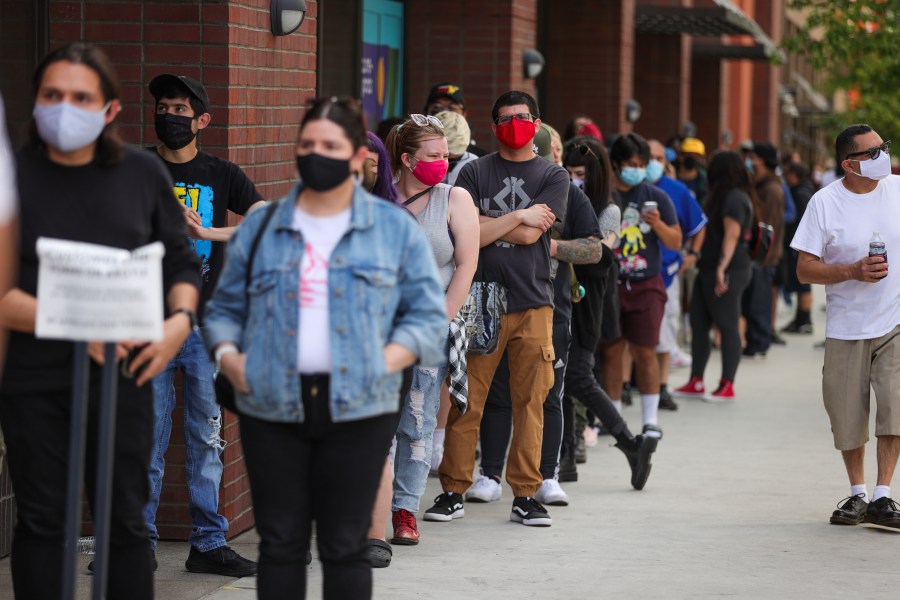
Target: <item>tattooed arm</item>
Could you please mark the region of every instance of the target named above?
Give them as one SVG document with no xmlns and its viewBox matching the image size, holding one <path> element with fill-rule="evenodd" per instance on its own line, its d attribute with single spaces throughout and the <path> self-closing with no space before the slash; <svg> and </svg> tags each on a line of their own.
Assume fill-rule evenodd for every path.
<svg viewBox="0 0 900 600">
<path fill-rule="evenodd" d="M 551 255 L 561 261 L 573 264 L 594 264 L 600 261 L 602 255 L 601 244 L 601 240 L 591 235 L 590 237 L 571 240 L 551 240 Z"/>
</svg>

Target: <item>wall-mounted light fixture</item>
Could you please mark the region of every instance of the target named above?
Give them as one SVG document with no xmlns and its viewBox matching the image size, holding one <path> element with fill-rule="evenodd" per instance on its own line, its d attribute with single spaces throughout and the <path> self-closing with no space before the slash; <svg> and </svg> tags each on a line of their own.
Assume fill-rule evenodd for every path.
<svg viewBox="0 0 900 600">
<path fill-rule="evenodd" d="M 634 123 L 640 118 L 642 110 L 640 103 L 633 99 L 629 99 L 625 104 L 625 117 L 626 121 L 630 123 Z"/>
<path fill-rule="evenodd" d="M 301 25 L 305 17 L 307 9 L 306 0 L 271 0 L 270 10 L 271 18 L 271 32 L 276 36 L 285 36 L 290 34 L 297 30 Z"/>
<path fill-rule="evenodd" d="M 524 79 L 534 79 L 540 75 L 545 65 L 545 60 L 541 53 L 534 49 L 523 49 L 523 63 Z"/>
</svg>

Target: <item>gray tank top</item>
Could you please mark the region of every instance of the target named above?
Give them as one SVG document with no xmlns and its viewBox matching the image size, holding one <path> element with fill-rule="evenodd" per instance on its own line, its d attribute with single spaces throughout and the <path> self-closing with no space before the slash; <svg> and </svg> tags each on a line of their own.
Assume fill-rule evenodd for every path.
<svg viewBox="0 0 900 600">
<path fill-rule="evenodd" d="M 454 246 L 450 237 L 448 216 L 449 206 L 449 197 L 452 186 L 440 183 L 431 190 L 428 202 L 424 209 L 415 217 L 423 229 L 430 244 L 439 270 L 439 274 L 445 290 L 447 289 L 455 271 Z"/>
</svg>

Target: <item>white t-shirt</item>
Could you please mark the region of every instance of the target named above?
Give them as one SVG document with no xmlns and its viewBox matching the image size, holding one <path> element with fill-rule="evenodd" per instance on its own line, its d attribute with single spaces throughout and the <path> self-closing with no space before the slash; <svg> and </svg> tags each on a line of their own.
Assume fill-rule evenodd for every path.
<svg viewBox="0 0 900 600">
<path fill-rule="evenodd" d="M 15 171 L 13 157 L 6 133 L 4 109 L 2 99 L 0 97 L 0 225 L 6 224 L 17 212 L 17 197 Z"/>
<path fill-rule="evenodd" d="M 300 267 L 300 287 L 298 296 L 299 323 L 297 369 L 301 373 L 330 373 L 332 365 L 330 335 L 328 268 L 330 256 L 349 226 L 351 214 L 350 208 L 335 215 L 324 217 L 313 216 L 298 208 L 294 209 L 293 228 L 301 232 L 304 244 L 304 252 Z"/>
<path fill-rule="evenodd" d="M 868 255 L 869 242 L 875 230 L 884 238 L 889 262 L 893 255 L 900 259 L 900 176 L 892 175 L 880 182 L 873 192 L 865 194 L 852 193 L 838 180 L 823 188 L 812 197 L 791 243 L 791 248 L 818 256 L 827 264 L 852 264 Z M 854 280 L 826 285 L 826 337 L 846 340 L 871 339 L 885 335 L 900 323 L 900 270 L 893 268 L 885 278 L 876 283 L 866 283 Z"/>
</svg>

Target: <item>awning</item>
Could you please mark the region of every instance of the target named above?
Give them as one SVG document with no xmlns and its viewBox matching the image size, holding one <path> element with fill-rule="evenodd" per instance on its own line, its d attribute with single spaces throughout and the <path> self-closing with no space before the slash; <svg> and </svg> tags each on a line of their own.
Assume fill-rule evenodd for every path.
<svg viewBox="0 0 900 600">
<path fill-rule="evenodd" d="M 689 35 L 701 37 L 717 37 L 735 35 L 745 35 L 752 36 L 755 43 L 748 45 L 718 44 L 714 43 L 700 44 L 694 48 L 695 55 L 705 57 L 727 59 L 771 60 L 773 56 L 784 61 L 785 56 L 772 39 L 765 34 L 759 25 L 730 0 L 713 0 L 715 6 L 693 7 L 637 6 L 635 16 L 635 29 L 638 33 L 668 35 Z"/>
</svg>

